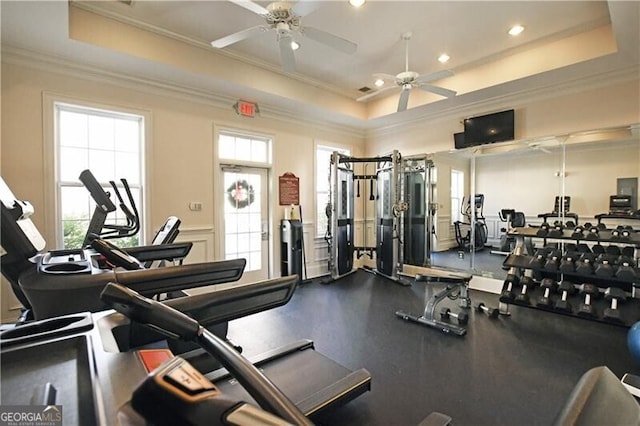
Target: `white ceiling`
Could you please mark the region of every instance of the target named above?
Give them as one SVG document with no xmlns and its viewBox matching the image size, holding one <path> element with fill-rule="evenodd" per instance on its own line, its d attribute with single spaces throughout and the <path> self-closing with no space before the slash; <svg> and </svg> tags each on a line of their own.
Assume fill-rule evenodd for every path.
<svg viewBox="0 0 640 426">
<path fill-rule="evenodd" d="M 511 75 L 472 88 L 468 80 L 452 78 L 435 83 L 459 91 L 458 99 L 445 99 L 434 95 L 423 100 L 416 98 L 410 108 L 450 108 L 477 101 L 476 90 L 483 90 L 482 96 L 492 96 L 491 89 L 507 84 L 513 90 L 531 90 L 533 85 L 546 85 L 551 81 L 570 80 L 632 68 L 637 71 L 640 41 L 640 2 L 568 1 L 369 1 L 359 9 L 352 8 L 346 0 L 313 2 L 317 9 L 302 18 L 302 25 L 323 30 L 356 43 L 359 47 L 354 55 L 348 55 L 306 38 L 300 38 L 302 46 L 295 54 L 296 70 L 293 75 L 281 71 L 279 52 L 274 32 L 263 33 L 218 51 L 209 45 L 211 41 L 253 26 L 265 24 L 262 17 L 228 1 L 162 1 L 134 0 L 131 5 L 119 1 L 75 2 L 84 9 L 209 50 L 209 55 L 222 55 L 278 74 L 278 82 L 295 81 L 345 98 L 345 102 L 357 104 L 355 100 L 364 94 L 357 90 L 364 86 L 374 87 L 372 73 L 398 74 L 405 69 L 405 52 L 401 34 L 411 31 L 409 69 L 422 74 L 450 68 L 457 76 L 472 75 L 483 66 L 531 51 L 556 48 L 559 42 L 611 24 L 617 50 L 616 54 L 587 53 L 572 62 L 556 61 L 557 65 L 540 68 L 538 64 L 520 60 Z M 353 105 L 354 110 L 365 108 L 363 113 L 344 114 L 339 111 L 329 111 L 310 97 L 284 96 L 272 86 L 244 85 L 230 79 L 226 83 L 204 73 L 194 73 L 190 70 L 162 69 L 167 65 L 142 60 L 97 46 L 76 43 L 68 37 L 68 3 L 61 1 L 1 1 L 2 49 L 24 49 L 66 60 L 100 66 L 111 71 L 161 80 L 194 88 L 206 88 L 231 97 L 250 97 L 278 108 L 321 113 L 325 119 L 364 128 L 388 123 L 412 112 L 396 113 L 394 108 L 400 90 L 387 92 L 388 101 L 374 98 L 369 105 Z M 510 37 L 506 31 L 515 23 L 525 25 L 525 31 L 518 37 Z M 575 46 L 575 51 L 602 48 L 593 42 Z M 452 57 L 447 65 L 440 64 L 436 59 L 444 51 Z M 489 74 L 505 73 L 501 68 Z M 553 58 L 555 53 L 548 49 L 548 57 Z M 258 1 L 265 8 L 270 2 Z"/>
</svg>

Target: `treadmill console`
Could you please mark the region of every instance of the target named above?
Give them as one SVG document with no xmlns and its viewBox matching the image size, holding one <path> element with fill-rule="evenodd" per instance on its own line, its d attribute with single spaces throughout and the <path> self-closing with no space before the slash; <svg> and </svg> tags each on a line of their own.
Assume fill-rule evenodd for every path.
<svg viewBox="0 0 640 426">
<path fill-rule="evenodd" d="M 76 273 L 88 274 L 92 272 L 92 266 L 90 257 L 85 250 L 55 250 L 47 253 L 41 256 L 38 261 L 38 268 L 39 272 L 47 274 L 78 274 Z"/>
</svg>

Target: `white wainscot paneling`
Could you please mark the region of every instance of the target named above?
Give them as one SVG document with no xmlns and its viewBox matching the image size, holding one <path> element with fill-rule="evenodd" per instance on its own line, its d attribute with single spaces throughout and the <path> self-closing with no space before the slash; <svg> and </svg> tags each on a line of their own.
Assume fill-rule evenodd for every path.
<svg viewBox="0 0 640 426">
<path fill-rule="evenodd" d="M 183 263 L 188 264 L 208 262 L 215 260 L 214 243 L 214 232 L 212 228 L 181 228 L 178 236 L 174 242 L 178 243 L 190 242 L 194 245 Z"/>
</svg>

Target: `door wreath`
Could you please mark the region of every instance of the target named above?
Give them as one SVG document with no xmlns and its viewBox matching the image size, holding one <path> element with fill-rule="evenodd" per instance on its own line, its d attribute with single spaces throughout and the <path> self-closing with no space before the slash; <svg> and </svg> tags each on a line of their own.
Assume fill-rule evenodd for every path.
<svg viewBox="0 0 640 426">
<path fill-rule="evenodd" d="M 246 207 L 253 203 L 255 197 L 253 187 L 245 180 L 239 180 L 231 184 L 231 185 L 227 190 L 227 198 L 230 204 L 237 209 L 241 209 Z"/>
</svg>

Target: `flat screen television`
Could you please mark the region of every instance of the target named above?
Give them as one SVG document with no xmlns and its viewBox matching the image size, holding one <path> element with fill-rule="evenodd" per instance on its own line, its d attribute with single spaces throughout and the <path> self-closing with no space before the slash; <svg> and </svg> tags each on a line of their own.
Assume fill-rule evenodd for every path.
<svg viewBox="0 0 640 426">
<path fill-rule="evenodd" d="M 514 140 L 515 127 L 514 122 L 514 109 L 504 111 L 486 115 L 468 118 L 464 120 L 464 144 L 466 147 L 493 143 Z"/>
</svg>

